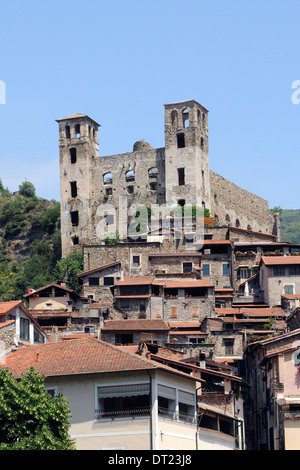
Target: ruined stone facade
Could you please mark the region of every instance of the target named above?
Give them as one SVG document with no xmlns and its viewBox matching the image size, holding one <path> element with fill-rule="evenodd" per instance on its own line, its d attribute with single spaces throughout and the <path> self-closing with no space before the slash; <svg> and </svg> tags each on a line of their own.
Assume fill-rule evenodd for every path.
<svg viewBox="0 0 300 470">
<path fill-rule="evenodd" d="M 118 232 L 122 240 L 128 236 L 128 222 L 135 213 L 137 206 L 150 206 L 154 210 L 165 210 L 164 214 L 168 215 L 173 207 L 192 205 L 209 209 L 211 216 L 217 218 L 219 226 L 233 226 L 255 231 L 274 233 L 273 220 L 270 216 L 267 201 L 241 188 L 210 170 L 209 164 L 208 117 L 208 110 L 194 100 L 165 104 L 165 147 L 156 149 L 143 140 L 134 144 L 132 152 L 115 155 L 99 157 L 99 123 L 85 115 L 78 114 L 58 119 L 60 159 L 62 254 L 64 258 L 75 246 L 98 243 Z"/>
</svg>

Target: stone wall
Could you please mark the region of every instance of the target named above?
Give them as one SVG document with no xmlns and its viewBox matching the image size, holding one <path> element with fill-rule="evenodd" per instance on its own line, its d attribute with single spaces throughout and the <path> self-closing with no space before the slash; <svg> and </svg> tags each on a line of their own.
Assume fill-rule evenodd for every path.
<svg viewBox="0 0 300 470">
<path fill-rule="evenodd" d="M 211 182 L 211 216 L 218 217 L 220 224 L 224 224 L 228 223 L 233 226 L 239 226 L 245 229 L 249 228 L 255 231 L 262 231 L 268 233 L 272 233 L 273 228 L 272 219 L 269 215 L 269 211 L 268 202 L 260 197 L 240 187 L 210 170 Z"/>
</svg>

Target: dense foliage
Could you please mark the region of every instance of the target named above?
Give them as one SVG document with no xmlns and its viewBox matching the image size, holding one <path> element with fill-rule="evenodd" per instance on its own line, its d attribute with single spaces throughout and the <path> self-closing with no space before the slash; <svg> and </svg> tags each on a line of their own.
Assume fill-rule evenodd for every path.
<svg viewBox="0 0 300 470">
<path fill-rule="evenodd" d="M 37 373 L 34 368 L 29 369 L 26 375 L 23 375 L 20 380 L 16 380 L 9 371 L 8 369 L 0 368 L 0 450 L 74 450 L 75 446 L 73 441 L 68 434 L 69 426 L 70 412 L 68 404 L 66 400 L 61 394 L 57 396 L 53 397 L 45 390 L 44 382 L 44 378 Z"/>
<path fill-rule="evenodd" d="M 60 204 L 53 200 L 49 201 L 37 197 L 32 183 L 26 181 L 20 185 L 18 193 L 13 194 L 4 188 L 0 179 L 0 301 L 23 299 L 29 288 L 37 289 L 52 282 L 63 281 L 69 287 L 79 292 L 79 286 L 76 274 L 83 269 L 82 253 L 78 252 L 61 261 L 60 218 Z"/>
<path fill-rule="evenodd" d="M 288 210 L 286 209 L 281 211 L 280 221 L 281 225 L 281 241 L 287 241 L 293 243 L 300 244 L 300 210 Z"/>
</svg>

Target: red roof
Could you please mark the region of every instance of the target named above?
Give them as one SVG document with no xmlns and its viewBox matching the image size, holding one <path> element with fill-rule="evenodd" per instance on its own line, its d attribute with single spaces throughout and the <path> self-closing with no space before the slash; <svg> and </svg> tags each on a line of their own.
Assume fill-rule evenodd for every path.
<svg viewBox="0 0 300 470">
<path fill-rule="evenodd" d="M 179 281 L 165 281 L 164 284 L 166 288 L 184 288 L 203 287 L 214 287 L 214 284 L 211 283 L 207 280 L 183 280 Z"/>
<path fill-rule="evenodd" d="M 273 265 L 291 265 L 300 264 L 300 256 L 296 255 L 290 255 L 288 256 L 262 256 L 262 261 L 266 266 Z"/>
<path fill-rule="evenodd" d="M 116 282 L 116 286 L 139 285 L 147 285 L 152 284 L 154 280 L 154 276 L 131 276 L 133 277 L 127 276 L 129 277 L 124 277 L 124 280 Z"/>
<path fill-rule="evenodd" d="M 284 299 L 289 300 L 300 299 L 300 294 L 287 294 L 280 296 Z"/>
<path fill-rule="evenodd" d="M 259 308 L 255 308 L 251 307 L 253 308 L 226 308 L 216 309 L 216 313 L 220 316 L 225 315 L 234 315 L 243 314 L 244 316 L 255 317 L 264 317 L 277 316 L 281 316 L 285 317 L 286 313 L 283 309 L 279 307 L 275 307 L 265 308 L 266 307 Z"/>
<path fill-rule="evenodd" d="M 9 368 L 12 374 L 17 378 L 21 377 L 30 367 L 34 367 L 37 372 L 45 377 L 51 377 L 102 373 L 134 371 L 142 371 L 154 369 L 166 370 L 174 374 L 193 379 L 193 378 L 184 373 L 161 364 L 159 365 L 138 355 L 132 354 L 110 344 L 91 337 L 84 338 L 65 341 L 52 342 L 20 348 L 8 354 L 2 364 L 4 368 Z"/>
<path fill-rule="evenodd" d="M 22 301 L 18 300 L 16 301 L 14 301 L 0 302 L 0 315 L 4 315 L 8 313 L 15 308 L 20 306 L 22 305 Z"/>
<path fill-rule="evenodd" d="M 120 331 L 137 330 L 142 331 L 159 330 L 168 331 L 169 329 L 166 323 L 161 319 L 127 319 L 123 320 L 109 320 L 105 321 L 102 331 L 112 331 L 110 330 L 116 331 L 116 330 Z"/>
</svg>

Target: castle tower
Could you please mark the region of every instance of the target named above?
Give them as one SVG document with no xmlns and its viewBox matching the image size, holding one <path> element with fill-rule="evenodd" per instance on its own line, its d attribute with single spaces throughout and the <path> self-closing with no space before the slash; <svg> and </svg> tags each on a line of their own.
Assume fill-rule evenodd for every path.
<svg viewBox="0 0 300 470">
<path fill-rule="evenodd" d="M 204 206 L 209 209 L 211 205 L 210 200 L 210 178 L 208 148 L 208 111 L 204 107 L 194 100 L 190 100 L 165 105 L 165 164 L 166 186 L 166 204 L 170 207 L 181 205 L 190 205 Z"/>
<path fill-rule="evenodd" d="M 64 257 L 73 249 L 75 245 L 80 245 L 89 241 L 91 236 L 90 180 L 90 174 L 93 161 L 99 154 L 98 132 L 99 124 L 87 116 L 80 114 L 76 114 L 63 118 L 57 119 L 59 126 L 60 175 L 61 193 L 61 230 L 62 256 Z"/>
</svg>

